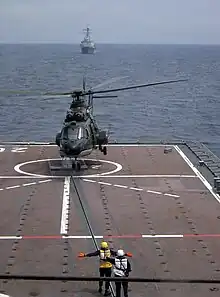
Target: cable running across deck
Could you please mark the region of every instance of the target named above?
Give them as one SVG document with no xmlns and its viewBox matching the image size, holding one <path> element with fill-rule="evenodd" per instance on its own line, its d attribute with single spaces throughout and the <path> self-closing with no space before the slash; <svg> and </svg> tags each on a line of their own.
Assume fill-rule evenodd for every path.
<svg viewBox="0 0 220 297">
<path fill-rule="evenodd" d="M 90 233 L 92 237 L 92 240 L 96 249 L 98 250 L 99 248 L 98 244 L 95 238 L 95 234 L 94 233 L 90 222 L 85 208 L 79 192 L 76 184 L 76 179 L 75 181 L 72 175 L 70 178 L 70 181 L 72 181 L 73 185 L 79 201 L 81 208 L 83 212 L 84 217 Z M 114 289 L 110 281 L 110 287 L 111 295 L 114 297 L 116 296 Z M 77 181 L 78 182 L 81 179 L 77 180 Z"/>
</svg>

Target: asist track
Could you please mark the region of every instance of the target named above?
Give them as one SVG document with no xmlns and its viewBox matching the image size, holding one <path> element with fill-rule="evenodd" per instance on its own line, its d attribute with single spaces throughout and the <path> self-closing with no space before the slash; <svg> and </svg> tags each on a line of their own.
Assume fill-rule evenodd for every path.
<svg viewBox="0 0 220 297">
<path fill-rule="evenodd" d="M 70 181 L 71 181 L 73 186 L 73 191 L 74 189 L 77 197 L 78 197 L 78 201 L 81 207 L 81 210 L 83 214 L 89 232 L 92 238 L 92 241 L 96 250 L 98 250 L 100 247 L 95 237 L 95 234 L 87 213 L 87 211 L 84 204 L 83 197 L 81 197 L 80 190 L 79 191 L 80 183 L 80 179 L 76 180 L 73 176 L 71 176 Z M 112 285 L 112 283 L 110 283 L 110 288 L 111 296 L 116 296 L 115 291 Z M 72 198 L 73 201 L 73 196 L 71 196 Z M 73 202 L 74 204 L 74 201 Z"/>
</svg>

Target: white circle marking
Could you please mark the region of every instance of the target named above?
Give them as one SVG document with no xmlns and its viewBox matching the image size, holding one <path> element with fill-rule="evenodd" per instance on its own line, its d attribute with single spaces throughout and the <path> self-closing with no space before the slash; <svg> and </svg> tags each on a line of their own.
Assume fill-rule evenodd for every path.
<svg viewBox="0 0 220 297">
<path fill-rule="evenodd" d="M 37 160 L 29 161 L 23 163 L 17 164 L 14 168 L 14 170 L 18 173 L 25 175 L 36 177 L 45 178 L 52 177 L 54 176 L 43 175 L 26 172 L 20 169 L 23 166 L 30 164 L 42 162 L 51 161 L 61 160 L 63 159 L 59 159 L 55 158 L 56 159 L 41 159 Z M 122 165 L 115 162 L 106 160 L 88 159 L 82 159 L 85 160 L 96 161 L 110 164 L 116 166 L 116 169 L 115 169 L 111 171 L 99 174 L 91 175 L 86 175 L 87 178 L 88 177 L 95 177 L 112 174 L 120 171 L 121 169 L 122 171 Z M 75 177 L 85 177 L 86 176 L 81 175 L 77 176 Z"/>
</svg>

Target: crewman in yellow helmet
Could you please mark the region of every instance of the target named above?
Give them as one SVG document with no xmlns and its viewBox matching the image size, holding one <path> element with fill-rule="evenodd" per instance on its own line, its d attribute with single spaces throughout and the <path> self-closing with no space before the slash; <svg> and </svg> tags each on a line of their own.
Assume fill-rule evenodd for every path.
<svg viewBox="0 0 220 297">
<path fill-rule="evenodd" d="M 111 258 L 111 256 L 116 256 L 117 254 L 117 252 L 112 249 L 110 249 L 107 242 L 103 241 L 102 243 L 101 241 L 100 249 L 95 251 L 96 252 L 88 253 L 89 254 L 81 253 L 80 252 L 79 257 L 88 257 L 99 256 L 100 258 L 100 265 L 99 269 L 100 277 L 111 277 L 112 270 L 112 266 L 114 266 L 109 262 L 104 260 L 107 258 Z M 109 281 L 106 281 L 105 286 L 105 292 L 104 296 L 107 296 L 111 294 L 110 289 L 109 291 L 110 283 Z M 103 281 L 99 281 L 99 292 L 102 293 L 102 291 Z M 130 253 L 126 253 L 127 256 L 132 256 Z"/>
</svg>

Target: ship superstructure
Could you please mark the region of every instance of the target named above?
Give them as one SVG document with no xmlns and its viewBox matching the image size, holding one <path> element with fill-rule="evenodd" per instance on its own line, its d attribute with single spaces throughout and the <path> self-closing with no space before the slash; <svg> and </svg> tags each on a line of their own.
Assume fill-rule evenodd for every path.
<svg viewBox="0 0 220 297">
<path fill-rule="evenodd" d="M 84 38 L 81 42 L 80 45 L 82 55 L 83 54 L 92 54 L 94 53 L 96 48 L 95 44 L 91 38 L 91 30 L 87 25 L 87 28 L 83 30 L 86 33 Z"/>
</svg>

